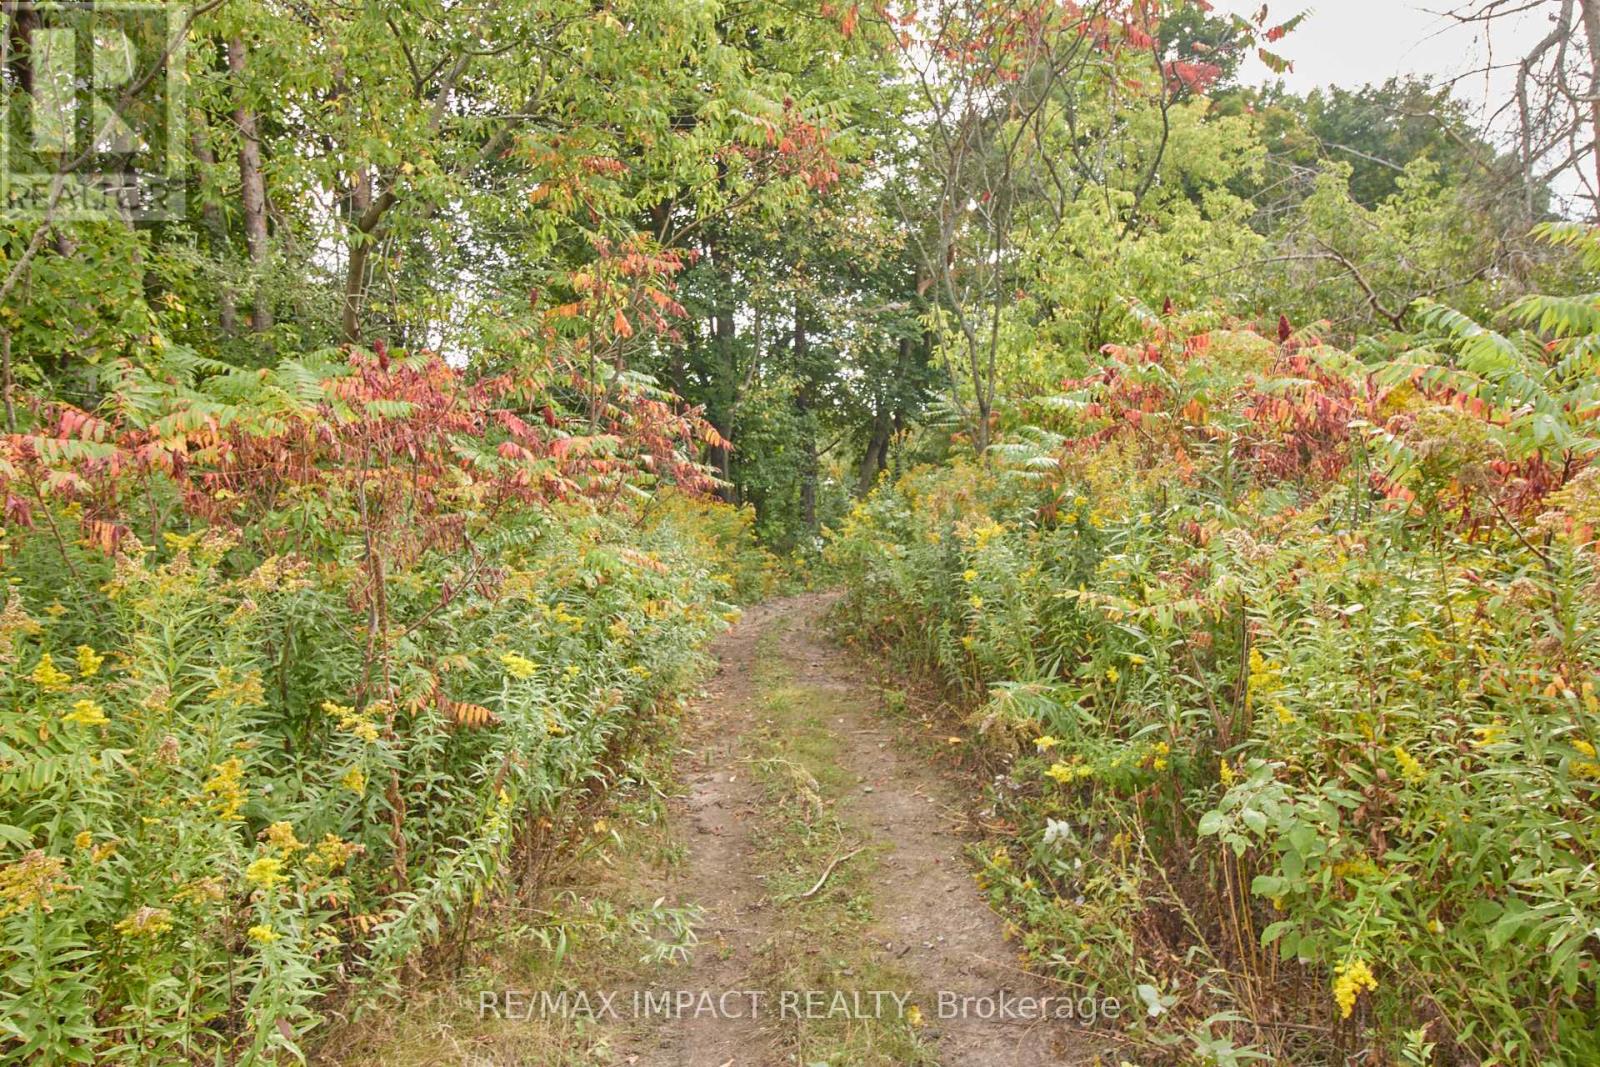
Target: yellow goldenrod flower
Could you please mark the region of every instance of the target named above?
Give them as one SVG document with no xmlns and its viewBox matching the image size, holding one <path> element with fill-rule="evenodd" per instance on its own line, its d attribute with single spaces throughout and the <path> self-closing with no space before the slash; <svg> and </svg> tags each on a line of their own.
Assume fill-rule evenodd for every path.
<svg viewBox="0 0 1600 1067">
<path fill-rule="evenodd" d="M 202 791 L 213 796 L 214 810 L 220 820 L 226 822 L 237 820 L 246 796 L 242 783 L 244 765 L 239 758 L 233 757 L 220 764 L 212 765 L 213 776 L 204 783 Z"/>
<path fill-rule="evenodd" d="M 1236 778 L 1235 772 L 1231 767 L 1226 759 L 1221 759 L 1219 766 L 1219 779 L 1224 788 L 1230 788 Z"/>
<path fill-rule="evenodd" d="M 978 577 L 978 572 L 974 569 L 967 569 L 963 574 L 963 578 L 965 582 L 970 583 L 975 582 Z"/>
<path fill-rule="evenodd" d="M 1074 768 L 1064 763 L 1057 762 L 1044 772 L 1046 776 L 1061 784 L 1067 784 L 1074 780 L 1076 772 Z"/>
<path fill-rule="evenodd" d="M 1114 666 L 1109 666 L 1106 671 L 1106 677 L 1110 683 L 1115 684 L 1119 683 L 1120 675 L 1118 669 Z"/>
<path fill-rule="evenodd" d="M 286 876 L 282 872 L 283 864 L 281 858 L 270 856 L 258 858 L 250 863 L 245 870 L 245 878 L 247 882 L 267 889 L 286 880 Z"/>
<path fill-rule="evenodd" d="M 534 676 L 537 671 L 537 664 L 530 659 L 515 652 L 508 652 L 501 655 L 500 660 L 509 675 L 520 680 L 525 680 Z"/>
<path fill-rule="evenodd" d="M 172 895 L 175 902 L 214 903 L 222 901 L 226 895 L 226 891 L 220 878 L 213 876 L 197 880 L 185 885 Z"/>
<path fill-rule="evenodd" d="M 364 851 L 364 846 L 344 841 L 329 832 L 305 861 L 308 867 L 319 873 L 330 873 L 343 865 L 354 856 Z"/>
<path fill-rule="evenodd" d="M 1037 750 L 1044 752 L 1059 746 L 1059 740 L 1049 735 L 1045 735 L 1035 739 L 1034 743 Z"/>
<path fill-rule="evenodd" d="M 367 716 L 357 711 L 354 707 L 342 705 L 330 700 L 324 702 L 322 706 L 323 711 L 339 720 L 339 729 L 349 733 L 368 743 L 376 742 L 379 735 L 377 727 Z"/>
<path fill-rule="evenodd" d="M 1257 648 L 1252 647 L 1248 656 L 1248 673 L 1246 689 L 1246 702 L 1248 706 L 1255 697 L 1267 695 L 1277 689 L 1281 672 L 1277 665 L 1263 656 Z"/>
<path fill-rule="evenodd" d="M 55 666 L 51 653 L 45 651 L 29 676 L 29 680 L 41 689 L 47 691 L 58 691 L 65 690 L 71 681 L 70 677 Z"/>
<path fill-rule="evenodd" d="M 1402 745 L 1397 744 L 1393 746 L 1392 751 L 1405 781 L 1412 784 L 1418 784 L 1426 780 L 1426 772 L 1422 766 Z"/>
<path fill-rule="evenodd" d="M 197 531 L 191 534 L 181 535 L 170 532 L 163 533 L 163 541 L 176 553 L 188 552 L 199 542 L 204 534 L 204 531 Z"/>
<path fill-rule="evenodd" d="M 114 930 L 125 937 L 137 937 L 154 938 L 171 930 L 173 926 L 171 910 L 146 906 L 114 924 Z"/>
<path fill-rule="evenodd" d="M 93 840 L 91 832 L 86 829 L 81 831 L 75 836 L 74 841 L 75 847 L 81 850 L 89 850 L 92 846 Z"/>
<path fill-rule="evenodd" d="M 1005 532 L 1007 528 L 1003 525 L 995 522 L 991 519 L 975 531 L 974 542 L 977 548 L 982 549 L 996 536 Z"/>
<path fill-rule="evenodd" d="M 1333 983 L 1333 995 L 1340 1012 L 1341 1018 L 1349 1018 L 1352 1014 L 1357 1000 L 1364 991 L 1375 991 L 1379 986 L 1365 959 L 1354 958 L 1337 965 L 1335 979 Z"/>
<path fill-rule="evenodd" d="M 322 705 L 322 709 L 326 714 L 342 720 L 356 714 L 354 707 L 341 705 L 331 700 L 325 700 Z"/>
<path fill-rule="evenodd" d="M 265 832 L 265 837 L 269 845 L 287 855 L 306 847 L 297 838 L 291 824 L 285 820 L 270 825 Z"/>
<path fill-rule="evenodd" d="M 1479 747 L 1484 747 L 1495 744 L 1503 740 L 1505 733 L 1505 727 L 1497 723 L 1487 726 L 1475 727 L 1473 731 L 1476 736 L 1475 745 Z"/>
<path fill-rule="evenodd" d="M 81 699 L 73 703 L 72 711 L 63 716 L 63 720 L 86 727 L 104 725 L 109 721 L 101 707 L 95 701 L 88 699 Z"/>
<path fill-rule="evenodd" d="M 257 924 L 249 928 L 248 935 L 251 941 L 264 945 L 269 944 L 279 939 L 280 935 L 269 926 L 264 924 Z"/>
<path fill-rule="evenodd" d="M 207 693 L 207 699 L 216 702 L 230 702 L 245 706 L 259 706 L 265 704 L 265 693 L 260 671 L 250 671 L 242 678 L 237 677 L 232 667 L 226 665 L 219 669 L 215 686 Z"/>
<path fill-rule="evenodd" d="M 352 768 L 341 778 L 340 783 L 343 787 L 358 795 L 365 795 L 367 780 L 363 771 L 359 768 Z"/>
<path fill-rule="evenodd" d="M 169 909 L 145 906 L 115 924 L 114 929 L 123 936 L 153 938 L 172 930 L 172 913 Z"/>
<path fill-rule="evenodd" d="M 81 888 L 64 880 L 63 875 L 65 864 L 64 859 L 46 855 L 42 850 L 34 849 L 25 854 L 16 862 L 0 868 L 0 919 L 22 912 L 37 904 L 47 911 L 51 908 L 50 899 L 58 893 L 75 891 Z"/>
<path fill-rule="evenodd" d="M 1588 758 L 1584 760 L 1574 761 L 1572 765 L 1572 774 L 1582 778 L 1595 778 L 1600 779 L 1600 761 L 1596 760 L 1597 753 L 1596 748 L 1593 744 L 1583 739 L 1574 739 L 1571 743 L 1574 749 Z"/>
<path fill-rule="evenodd" d="M 81 645 L 76 648 L 79 677 L 86 678 L 94 677 L 99 671 L 104 661 L 104 657 L 88 645 Z"/>
</svg>

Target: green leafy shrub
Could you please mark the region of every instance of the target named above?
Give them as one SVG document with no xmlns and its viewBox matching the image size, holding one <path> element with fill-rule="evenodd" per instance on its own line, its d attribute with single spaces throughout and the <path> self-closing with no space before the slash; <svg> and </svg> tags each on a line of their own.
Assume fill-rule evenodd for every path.
<svg viewBox="0 0 1600 1067">
<path fill-rule="evenodd" d="M 286 364 L 263 376 L 208 371 L 159 379 L 128 366 L 111 420 L 61 407 L 35 433 L 12 438 L 3 469 L 9 521 L 0 560 L 6 583 L 0 619 L 0 1058 L 10 1062 L 266 1062 L 298 1056 L 331 1002 L 381 992 L 405 960 L 436 942 L 484 896 L 510 887 L 533 893 L 550 856 L 583 833 L 582 804 L 606 786 L 640 727 L 668 713 L 698 668 L 697 646 L 734 616 L 724 598 L 759 589 L 767 560 L 747 545 L 748 518 L 699 497 L 694 466 L 672 451 L 693 428 L 657 401 L 618 394 L 604 433 L 583 437 L 519 416 L 538 380 L 484 386 L 432 359 L 353 355 L 342 367 Z"/>
<path fill-rule="evenodd" d="M 1109 351 L 1100 371 L 1042 407 L 1051 421 L 979 463 L 915 471 L 861 505 L 829 551 L 850 589 L 838 616 L 844 632 L 938 676 L 970 710 L 970 724 L 1002 774 L 989 799 L 1018 832 L 986 860 L 980 883 L 1019 919 L 1023 948 L 1035 962 L 1148 1007 L 1134 1035 L 1203 1056 L 1226 1040 L 1278 1062 L 1333 1062 L 1362 1048 L 1387 1063 L 1428 1042 L 1441 1062 L 1586 1062 L 1600 1056 L 1595 932 L 1600 926 L 1600 789 L 1596 555 L 1585 465 L 1593 440 L 1579 408 L 1563 407 L 1563 434 L 1526 433 L 1524 390 L 1469 389 L 1461 374 L 1488 375 L 1482 360 L 1430 377 L 1415 352 L 1374 378 L 1346 355 L 1297 337 L 1281 345 L 1225 331 L 1193 336 L 1160 326 L 1147 344 Z M 1520 348 L 1552 364 L 1592 351 L 1591 338 Z"/>
</svg>

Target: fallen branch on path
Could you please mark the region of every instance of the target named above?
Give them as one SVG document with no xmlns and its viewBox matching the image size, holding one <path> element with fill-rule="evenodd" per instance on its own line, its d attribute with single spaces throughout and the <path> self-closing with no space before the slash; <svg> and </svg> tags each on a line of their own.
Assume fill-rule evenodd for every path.
<svg viewBox="0 0 1600 1067">
<path fill-rule="evenodd" d="M 827 867 L 811 889 L 795 898 L 801 900 L 810 899 L 820 892 L 835 869 L 846 861 L 865 850 L 865 845 L 836 858 Z"/>
</svg>

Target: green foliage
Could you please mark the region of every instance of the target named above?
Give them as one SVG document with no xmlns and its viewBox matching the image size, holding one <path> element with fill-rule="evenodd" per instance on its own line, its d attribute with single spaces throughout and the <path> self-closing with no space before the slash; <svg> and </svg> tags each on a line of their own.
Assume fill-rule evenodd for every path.
<svg viewBox="0 0 1600 1067">
<path fill-rule="evenodd" d="M 1440 90 L 1413 81 L 1294 97 L 1231 86 L 1247 53 L 1283 71 L 1274 47 L 1304 16 L 1220 15 L 1195 0 L 1106 5 L 969 3 L 907 13 L 819 2 L 725 6 L 663 0 L 311 5 L 240 0 L 196 7 L 183 86 L 192 217 L 157 222 L 11 214 L 0 226 L 4 540 L 0 542 L 0 1058 L 21 1063 L 294 1060 L 323 1018 L 391 986 L 405 961 L 450 935 L 485 893 L 538 889 L 531 872 L 582 830 L 570 816 L 585 791 L 606 788 L 642 722 L 672 710 L 706 637 L 781 579 L 768 545 L 811 561 L 829 528 L 850 631 L 944 677 L 1007 772 L 994 803 L 1022 832 L 986 863 L 986 889 L 1025 918 L 1031 958 L 1133 990 L 1153 1029 L 1214 1063 L 1327 1057 L 1356 1039 L 1405 1062 L 1594 1058 L 1595 555 L 1600 243 L 1588 227 L 1539 221 L 1549 206 Z M 26 5 L 8 5 L 4 93 L 20 115 L 34 63 Z M 1238 314 L 1280 325 L 1276 341 L 1240 326 Z"/>
<path fill-rule="evenodd" d="M 4 727 L 0 750 L 0 818 L 9 855 L 1 874 L 6 951 L 16 960 L 0 989 L 12 1055 L 41 1062 L 137 1060 L 233 1049 L 247 1060 L 297 1048 L 333 991 L 391 977 L 396 964 L 444 931 L 463 906 L 505 884 L 512 850 L 537 849 L 563 826 L 572 790 L 596 779 L 640 717 L 664 705 L 692 677 L 695 644 L 718 625 L 721 556 L 696 540 L 694 509 L 678 506 L 641 528 L 574 510 L 513 520 L 479 545 L 494 580 L 466 575 L 449 557 L 427 552 L 387 576 L 395 616 L 417 618 L 395 661 L 396 702 L 358 702 L 366 636 L 349 625 L 346 601 L 360 572 L 342 549 L 314 560 L 256 554 L 223 533 L 169 534 L 160 550 L 128 543 L 114 563 L 71 545 L 65 561 L 37 540 L 8 539 Z M 430 614 L 437 586 L 471 581 L 478 591 Z"/>
<path fill-rule="evenodd" d="M 33 962 L 8 974 L 2 994 L 9 1033 L 43 1058 L 109 1059 L 247 1044 L 255 1055 L 294 1047 L 338 982 L 378 977 L 442 930 L 461 906 L 502 884 L 511 849 L 535 847 L 571 789 L 599 774 L 636 715 L 647 713 L 688 681 L 694 644 L 714 626 L 717 558 L 690 544 L 680 516 L 659 516 L 647 532 L 576 512 L 515 522 L 482 547 L 500 577 L 431 618 L 405 640 L 396 704 L 355 706 L 365 637 L 343 622 L 353 567 L 250 554 L 225 535 L 169 536 L 162 551 L 130 545 L 113 567 L 73 548 L 70 563 L 103 596 L 63 590 L 58 560 L 36 543 L 10 546 L 6 689 L 1 818 L 12 859 L 0 877 L 10 883 L 50 860 L 61 864 L 59 880 L 27 896 L 6 893 L 7 950 Z M 415 616 L 438 581 L 462 582 L 447 560 L 427 553 L 389 576 L 394 610 Z M 74 598 L 95 605 L 83 614 L 60 609 Z"/>
<path fill-rule="evenodd" d="M 696 669 L 695 649 L 732 614 L 723 597 L 760 594 L 771 580 L 771 559 L 751 545 L 748 517 L 694 495 L 707 481 L 687 456 L 697 423 L 638 375 L 605 374 L 599 383 L 546 368 L 473 380 L 429 354 L 347 351 L 248 372 L 165 343 L 147 365 L 120 358 L 94 371 L 107 396 L 94 413 L 60 402 L 39 405 L 37 432 L 10 436 L 0 452 L 0 484 L 10 518 L 0 550 L 6 592 L 0 615 L 0 920 L 9 967 L 0 977 L 0 1057 L 17 1062 L 164 1062 L 196 1056 L 256 1063 L 303 1057 L 306 1037 L 335 1005 L 353 1006 L 390 985 L 403 962 L 442 939 L 485 894 L 537 888 L 523 874 L 571 840 L 578 798 L 608 785 L 640 726 L 671 710 Z M 566 422 L 551 408 L 563 391 L 586 398 L 590 423 Z"/>
<path fill-rule="evenodd" d="M 1343 162 L 1351 167 L 1350 191 L 1354 201 L 1373 209 L 1398 192 L 1407 167 L 1423 159 L 1437 167 L 1443 184 L 1453 186 L 1514 184 L 1515 161 L 1504 159 L 1482 133 L 1467 104 L 1453 95 L 1451 89 L 1411 75 L 1357 88 L 1329 87 L 1299 97 L 1276 88 L 1239 94 L 1258 112 L 1264 138 L 1275 160 L 1274 177 L 1281 179 L 1294 169 L 1316 170 L 1327 161 Z M 1541 200 L 1549 199 L 1549 191 L 1541 191 Z"/>
<path fill-rule="evenodd" d="M 1414 311 L 1421 330 L 1414 346 L 1386 367 L 1381 379 L 1392 385 L 1411 380 L 1429 388 L 1447 387 L 1498 414 L 1485 429 L 1500 452 L 1518 460 L 1543 455 L 1558 457 L 1569 474 L 1574 463 L 1591 454 L 1597 445 L 1587 426 L 1600 410 L 1600 393 L 1596 393 L 1600 360 L 1600 297 L 1591 292 L 1566 295 L 1529 294 L 1515 301 L 1499 315 L 1516 330 L 1503 334 L 1452 308 L 1429 301 L 1419 302 Z M 1600 254 L 1600 241 L 1592 230 L 1555 226 L 1537 231 L 1548 243 L 1570 249 L 1585 264 Z"/>
<path fill-rule="evenodd" d="M 1342 352 L 1221 332 L 1191 336 L 1161 331 L 1045 409 L 1059 432 L 1018 435 L 985 465 L 916 470 L 861 505 L 829 549 L 850 590 L 839 619 L 848 635 L 940 677 L 971 711 L 967 721 L 1000 775 L 988 798 L 1017 829 L 985 863 L 982 885 L 1021 922 L 1028 958 L 1071 980 L 1148 1004 L 1142 1035 L 1202 1055 L 1329 1063 L 1352 1052 L 1414 1060 L 1424 1045 L 1465 1061 L 1582 1062 L 1598 1054 L 1593 930 L 1600 916 L 1594 807 L 1600 800 L 1595 517 L 1588 473 L 1547 497 L 1593 448 L 1579 374 L 1563 380 L 1548 370 L 1592 342 L 1588 296 L 1519 304 L 1539 343 L 1494 341 L 1455 313 L 1424 316 L 1458 342 L 1451 376 L 1418 378 L 1406 359 L 1377 379 Z M 1540 410 L 1567 411 L 1561 434 L 1508 443 Z"/>
</svg>

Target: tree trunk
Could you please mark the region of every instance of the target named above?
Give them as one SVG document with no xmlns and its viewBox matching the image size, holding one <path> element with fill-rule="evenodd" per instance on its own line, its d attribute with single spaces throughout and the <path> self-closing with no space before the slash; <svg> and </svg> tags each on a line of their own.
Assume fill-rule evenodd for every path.
<svg viewBox="0 0 1600 1067">
<path fill-rule="evenodd" d="M 16 433 L 16 423 L 13 396 L 12 349 L 11 331 L 7 328 L 0 328 L 0 391 L 2 391 L 7 433 Z"/>
<path fill-rule="evenodd" d="M 735 347 L 736 329 L 734 311 L 730 303 L 716 310 L 713 320 L 713 339 L 717 382 L 714 388 L 718 401 L 714 412 L 708 412 L 714 426 L 725 441 L 733 442 L 733 414 L 737 399 L 737 360 Z M 727 445 L 718 445 L 711 450 L 712 463 L 729 485 L 720 493 L 728 502 L 737 502 L 731 448 Z M 725 291 L 723 299 L 732 301 Z"/>
<path fill-rule="evenodd" d="M 803 448 L 800 493 L 800 506 L 802 522 L 808 532 L 814 534 L 818 531 L 817 500 L 819 464 L 815 426 L 811 415 L 815 380 L 809 369 L 809 334 L 805 308 L 797 295 L 795 303 L 792 351 L 794 368 L 801 381 L 794 398 L 796 411 L 802 426 Z"/>
<path fill-rule="evenodd" d="M 263 332 L 272 327 L 273 317 L 264 274 L 269 250 L 265 187 L 257 115 L 243 102 L 244 86 L 238 83 L 234 88 L 241 101 L 232 114 L 239 138 L 238 158 L 241 182 L 241 204 L 247 248 L 256 282 L 250 320 L 252 331 Z M 239 79 L 247 68 L 248 53 L 242 38 L 234 37 L 228 43 L 228 63 L 230 71 Z"/>
<path fill-rule="evenodd" d="M 1593 163 L 1596 172 L 1595 199 L 1595 218 L 1600 221 L 1600 0 L 1581 0 L 1581 13 L 1590 61 L 1589 99 L 1591 132 L 1593 137 Z"/>
<path fill-rule="evenodd" d="M 366 295 L 366 260 L 373 249 L 373 232 L 384 219 L 384 214 L 400 200 L 394 189 L 388 189 L 374 201 L 371 197 L 371 178 L 364 173 L 350 193 L 350 204 L 366 206 L 355 219 L 355 226 L 350 235 L 350 254 L 344 270 L 344 310 L 339 327 L 347 342 L 354 344 L 362 339 L 362 302 Z"/>
<path fill-rule="evenodd" d="M 711 379 L 706 416 L 727 444 L 714 446 L 709 450 L 708 460 L 727 484 L 718 492 L 722 498 L 731 503 L 739 502 L 731 445 L 734 440 L 733 424 L 739 393 L 735 306 L 732 272 L 713 234 L 705 239 L 705 257 L 717 277 L 717 302 L 710 319 L 710 341 L 712 346 Z"/>
<path fill-rule="evenodd" d="M 859 467 L 856 494 L 857 498 L 865 498 L 873 489 L 881 473 L 887 469 L 888 450 L 893 424 L 891 413 L 886 406 L 879 409 L 874 418 L 865 454 Z"/>
<path fill-rule="evenodd" d="M 8 23 L 5 31 L 9 36 L 8 61 L 13 77 L 22 97 L 31 97 L 34 89 L 34 74 L 31 53 L 31 34 L 37 23 L 38 13 L 35 7 L 24 5 L 13 0 L 7 0 L 0 8 Z"/>
<path fill-rule="evenodd" d="M 217 258 L 227 261 L 226 252 L 229 245 L 227 229 L 218 205 L 208 200 L 200 206 L 201 219 L 211 237 Z M 232 289 L 225 278 L 219 283 L 218 308 L 220 328 L 225 335 L 232 336 L 238 332 L 237 307 Z M 202 125 L 206 121 L 202 115 L 195 118 L 196 125 L 191 134 L 191 148 L 196 160 L 208 167 L 214 167 L 216 163 L 215 155 L 206 139 Z"/>
<path fill-rule="evenodd" d="M 341 335 L 346 342 L 354 344 L 362 340 L 361 311 L 365 296 L 367 267 L 374 231 L 394 199 L 390 192 L 374 203 L 372 192 L 372 175 L 367 167 L 363 166 L 353 176 L 348 201 L 348 214 L 351 224 L 341 316 Z"/>
</svg>

